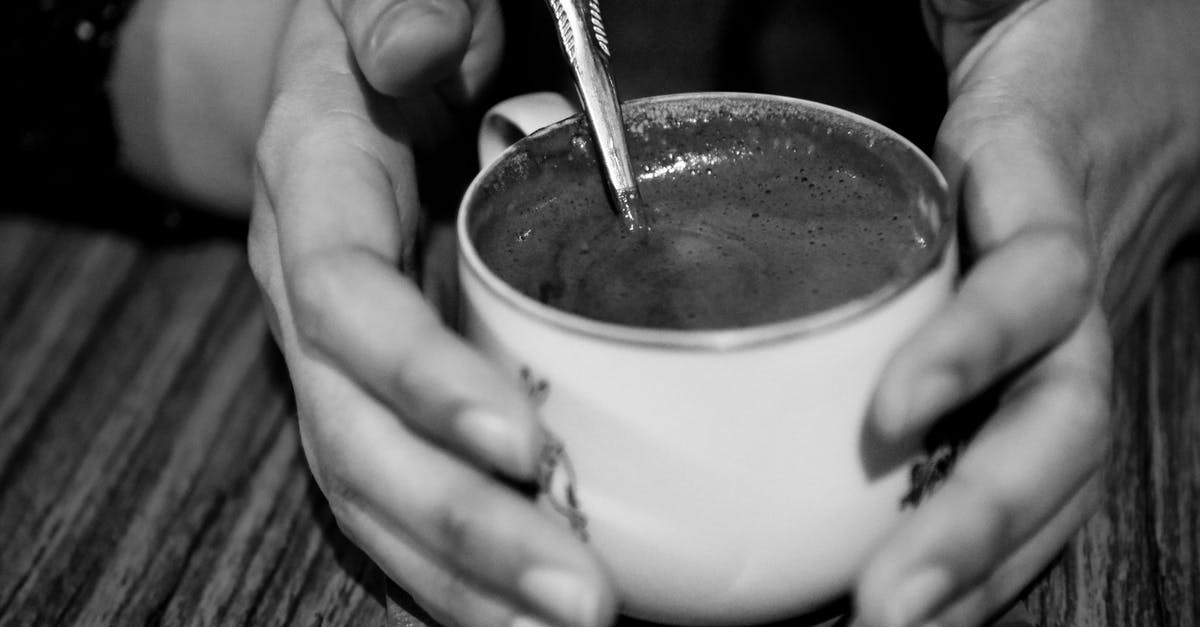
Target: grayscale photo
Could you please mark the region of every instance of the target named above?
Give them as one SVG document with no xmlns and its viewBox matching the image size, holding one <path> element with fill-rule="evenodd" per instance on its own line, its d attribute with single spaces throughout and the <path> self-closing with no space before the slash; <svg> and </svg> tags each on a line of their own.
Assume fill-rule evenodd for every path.
<svg viewBox="0 0 1200 627">
<path fill-rule="evenodd" d="M 1200 627 L 1200 0 L 6 0 L 3 202 L 0 206 L 0 626 L 739 627 Z"/>
</svg>

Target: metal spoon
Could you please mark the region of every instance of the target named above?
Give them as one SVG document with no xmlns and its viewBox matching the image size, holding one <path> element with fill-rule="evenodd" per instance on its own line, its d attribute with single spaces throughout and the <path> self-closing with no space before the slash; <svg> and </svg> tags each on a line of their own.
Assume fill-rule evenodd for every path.
<svg viewBox="0 0 1200 627">
<path fill-rule="evenodd" d="M 630 162 L 621 114 L 614 84 L 608 66 L 609 57 L 608 42 L 599 9 L 599 0 L 547 0 L 557 23 L 560 43 L 571 70 L 600 159 L 607 188 L 625 229 L 629 231 L 641 231 L 649 228 L 645 209 Z"/>
</svg>

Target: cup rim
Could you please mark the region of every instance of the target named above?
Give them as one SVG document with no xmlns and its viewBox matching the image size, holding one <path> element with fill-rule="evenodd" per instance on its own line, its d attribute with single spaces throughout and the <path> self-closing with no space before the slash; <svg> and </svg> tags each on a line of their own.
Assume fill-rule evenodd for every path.
<svg viewBox="0 0 1200 627">
<path fill-rule="evenodd" d="M 527 296 L 505 282 L 484 263 L 470 238 L 469 227 L 469 208 L 485 178 L 501 163 L 525 144 L 576 122 L 583 115 L 579 113 L 539 129 L 510 146 L 477 173 L 463 195 L 456 218 L 460 273 L 464 268 L 473 275 L 506 306 L 567 333 L 617 344 L 679 350 L 728 351 L 776 343 L 832 329 L 866 315 L 902 294 L 942 265 L 957 227 L 948 198 L 948 186 L 942 172 L 926 154 L 906 138 L 889 128 L 864 116 L 828 104 L 780 95 L 727 91 L 709 91 L 659 95 L 626 101 L 623 106 L 685 101 L 734 100 L 780 103 L 795 108 L 816 110 L 867 128 L 895 141 L 932 174 L 936 188 L 940 227 L 930 244 L 934 252 L 911 272 L 891 280 L 866 294 L 824 310 L 775 322 L 744 327 L 709 329 L 670 329 L 630 326 L 597 320 L 551 307 Z"/>
</svg>

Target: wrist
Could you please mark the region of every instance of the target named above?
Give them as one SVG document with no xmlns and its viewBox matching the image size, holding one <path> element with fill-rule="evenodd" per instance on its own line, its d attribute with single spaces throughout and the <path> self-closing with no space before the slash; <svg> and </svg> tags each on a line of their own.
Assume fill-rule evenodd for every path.
<svg viewBox="0 0 1200 627">
<path fill-rule="evenodd" d="M 130 14 L 120 35 L 108 85 L 121 165 L 135 177 L 156 188 L 196 204 L 233 214 L 246 214 L 251 203 L 254 146 L 269 104 L 276 46 L 293 6 L 293 0 L 270 0 L 249 3 L 238 0 L 220 0 L 198 3 L 187 0 L 142 0 Z"/>
</svg>

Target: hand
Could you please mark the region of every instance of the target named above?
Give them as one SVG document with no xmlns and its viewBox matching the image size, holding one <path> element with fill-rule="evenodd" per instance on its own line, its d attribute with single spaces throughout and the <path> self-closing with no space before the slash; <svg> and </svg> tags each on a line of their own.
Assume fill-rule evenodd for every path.
<svg viewBox="0 0 1200 627">
<path fill-rule="evenodd" d="M 1198 223 L 1200 195 L 1200 4 L 1183 0 L 1145 4 L 1113 0 L 929 0 L 924 3 L 931 30 L 950 68 L 950 107 L 939 134 L 936 157 L 961 205 L 967 271 L 953 302 L 900 349 L 883 376 L 874 403 L 874 428 L 896 439 L 922 434 L 949 410 L 988 389 L 998 393 L 999 405 L 963 452 L 945 483 L 885 542 L 864 569 L 857 588 L 857 620 L 864 625 L 977 625 L 1000 610 L 1047 564 L 1091 514 L 1102 494 L 1101 472 L 1109 439 L 1110 333 L 1124 327 L 1150 287 L 1174 241 Z"/>
<path fill-rule="evenodd" d="M 600 565 L 580 542 L 501 480 L 533 481 L 544 438 L 531 407 L 513 382 L 501 375 L 441 323 L 412 280 L 420 210 L 414 174 L 413 145 L 419 137 L 433 144 L 455 108 L 474 96 L 498 59 L 500 30 L 498 7 L 488 0 L 299 0 L 280 51 L 275 95 L 258 150 L 258 176 L 250 239 L 251 263 L 265 293 L 275 335 L 285 355 L 298 403 L 301 437 L 308 462 L 343 531 L 439 621 L 449 625 L 596 625 L 611 621 L 616 605 Z"/>
</svg>

